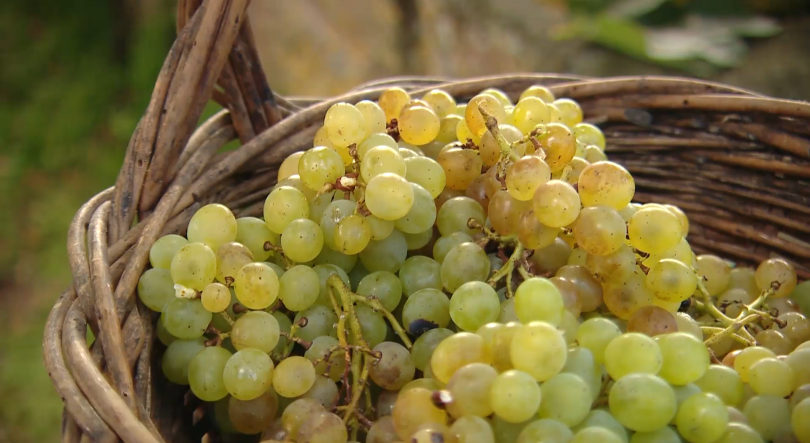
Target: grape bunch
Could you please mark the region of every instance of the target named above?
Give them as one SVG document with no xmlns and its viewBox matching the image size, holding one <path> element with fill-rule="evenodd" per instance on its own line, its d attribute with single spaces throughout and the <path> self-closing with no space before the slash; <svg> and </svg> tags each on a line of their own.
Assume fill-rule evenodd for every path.
<svg viewBox="0 0 810 443">
<path fill-rule="evenodd" d="M 579 104 L 535 85 L 523 92 L 515 105 L 504 92 L 491 88 L 460 104 L 446 91 L 434 90 L 417 99 L 401 88 L 386 89 L 376 102 L 338 103 L 330 107 L 310 149 L 289 155 L 280 166 L 276 185 L 266 198 L 263 218 L 237 217 L 223 204 L 201 207 L 189 221 L 186 237 L 168 234 L 151 246 L 150 265 L 137 286 L 141 303 L 160 314 L 156 334 L 164 346 L 162 372 L 170 382 L 187 386 L 222 442 L 252 436 L 248 441 L 314 443 L 568 443 L 749 443 L 769 441 L 810 443 L 810 282 L 798 284 L 796 271 L 787 260 L 772 257 L 755 268 L 742 267 L 712 255 L 695 255 L 687 239 L 689 219 L 677 206 L 634 203 L 635 183 L 629 171 L 605 157 L 605 137 L 599 128 L 584 121 Z"/>
</svg>

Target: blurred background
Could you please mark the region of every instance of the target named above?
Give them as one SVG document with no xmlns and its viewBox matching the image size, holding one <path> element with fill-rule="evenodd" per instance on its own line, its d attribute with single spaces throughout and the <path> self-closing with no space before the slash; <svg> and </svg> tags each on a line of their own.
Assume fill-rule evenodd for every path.
<svg viewBox="0 0 810 443">
<path fill-rule="evenodd" d="M 424 74 L 458 77 L 520 71 L 572 73 L 582 75 L 668 74 L 704 77 L 784 98 L 810 100 L 810 0 L 296 0 L 254 0 L 249 10 L 261 58 L 271 86 L 280 94 L 333 95 L 371 79 L 402 74 Z M 54 300 L 71 281 L 65 249 L 67 227 L 75 211 L 88 197 L 113 184 L 130 136 L 150 97 L 153 83 L 174 36 L 174 1 L 162 0 L 4 0 L 0 12 L 0 154 L 0 328 L 0 443 L 57 441 L 59 435 L 61 402 L 54 392 L 41 361 L 42 326 Z M 206 110 L 207 116 L 218 110 L 212 103 Z"/>
</svg>

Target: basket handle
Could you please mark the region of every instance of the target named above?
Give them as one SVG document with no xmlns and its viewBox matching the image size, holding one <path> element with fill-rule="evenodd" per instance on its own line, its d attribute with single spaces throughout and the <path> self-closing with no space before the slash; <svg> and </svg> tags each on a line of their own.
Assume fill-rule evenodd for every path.
<svg viewBox="0 0 810 443">
<path fill-rule="evenodd" d="M 172 180 L 178 160 L 210 98 L 229 110 L 233 124 L 243 144 L 280 120 L 282 116 L 261 67 L 246 12 L 249 0 L 178 0 L 178 35 L 161 69 L 149 104 L 130 141 L 122 168 L 117 178 L 109 226 L 109 240 L 114 243 L 129 230 L 136 215 L 144 216 L 152 210 Z"/>
</svg>

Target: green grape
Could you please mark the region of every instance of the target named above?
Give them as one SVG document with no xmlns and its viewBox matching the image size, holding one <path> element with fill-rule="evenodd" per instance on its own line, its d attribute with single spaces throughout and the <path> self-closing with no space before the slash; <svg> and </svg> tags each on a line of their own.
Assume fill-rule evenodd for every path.
<svg viewBox="0 0 810 443">
<path fill-rule="evenodd" d="M 343 351 L 333 352 L 327 360 L 325 357 L 329 349 L 337 346 L 339 342 L 336 338 L 326 335 L 315 337 L 310 348 L 306 350 L 304 356 L 314 364 L 320 360 L 315 366 L 316 374 L 328 376 L 332 381 L 339 381 L 345 368 L 345 360 Z M 329 370 L 327 374 L 327 366 L 329 366 Z"/>
<path fill-rule="evenodd" d="M 404 90 L 398 87 L 391 87 L 382 92 L 378 100 L 378 104 L 383 110 L 386 116 L 386 120 L 389 122 L 393 119 L 398 118 L 402 109 L 411 99 L 410 95 Z M 407 439 L 407 436 L 402 438 Z"/>
<path fill-rule="evenodd" d="M 780 332 L 794 344 L 800 344 L 810 340 L 810 320 L 808 320 L 806 316 L 798 312 L 786 312 L 781 308 L 777 308 L 781 313 L 778 318 L 786 322 L 786 326 L 783 328 L 778 325 L 775 325 L 775 330 Z M 777 301 L 782 301 L 782 299 L 773 299 L 768 302 L 769 306 L 773 308 L 774 302 Z"/>
<path fill-rule="evenodd" d="M 794 267 L 782 258 L 770 258 L 759 265 L 755 274 L 756 283 L 761 292 L 770 288 L 776 282 L 779 286 L 774 292 L 773 297 L 785 297 L 791 294 L 797 285 L 797 276 Z"/>
<path fill-rule="evenodd" d="M 662 259 L 651 266 L 645 280 L 646 287 L 661 301 L 680 302 L 687 299 L 696 291 L 697 285 L 697 277 L 694 271 L 690 267 L 679 261 L 672 259 Z"/>
<path fill-rule="evenodd" d="M 337 146 L 348 146 L 354 143 L 358 143 L 364 139 L 366 135 L 366 123 L 364 120 L 363 114 L 359 109 L 352 105 L 347 103 L 338 103 L 331 106 L 327 112 L 324 119 L 324 127 L 331 142 Z"/>
<path fill-rule="evenodd" d="M 567 355 L 567 345 L 563 336 L 553 325 L 543 322 L 531 322 L 516 331 L 510 345 L 510 352 L 512 363 L 515 369 L 529 373 L 538 381 L 545 381 L 561 371 L 565 363 Z"/>
<path fill-rule="evenodd" d="M 361 334 L 368 344 L 368 346 L 373 347 L 385 340 L 388 328 L 382 314 L 376 312 L 370 307 L 363 305 L 355 306 L 355 313 L 361 328 Z M 349 340 L 350 344 L 359 345 L 356 338 L 351 330 L 349 332 Z"/>
<path fill-rule="evenodd" d="M 286 307 L 292 311 L 300 311 L 306 309 L 312 305 L 318 297 L 320 290 L 320 282 L 318 274 L 310 267 L 302 265 L 297 265 L 289 269 L 279 280 L 279 297 Z"/>
<path fill-rule="evenodd" d="M 407 253 L 407 243 L 402 233 L 395 230 L 385 239 L 378 241 L 370 241 L 368 245 L 359 255 L 361 261 L 366 268 L 371 271 L 380 271 L 397 272 L 406 259 Z"/>
<path fill-rule="evenodd" d="M 306 185 L 299 175 L 297 173 L 279 181 L 273 189 L 283 186 L 289 186 L 294 188 L 302 192 L 307 199 L 310 200 L 315 199 L 317 190 L 313 190 L 306 186 Z"/>
<path fill-rule="evenodd" d="M 515 293 L 515 311 L 519 320 L 523 323 L 528 323 L 534 321 L 543 321 L 556 326 L 560 324 L 565 307 L 560 292 L 557 288 L 550 280 L 538 277 L 534 277 L 527 280 L 520 284 Z"/>
<path fill-rule="evenodd" d="M 645 373 L 656 374 L 661 370 L 663 363 L 662 352 L 657 342 L 644 334 L 634 333 L 626 333 L 612 340 L 605 349 L 605 367 L 608 373 L 615 381 L 631 373 Z"/>
<path fill-rule="evenodd" d="M 268 392 L 252 400 L 244 401 L 231 397 L 228 400 L 228 411 L 230 421 L 236 431 L 245 434 L 258 434 L 265 430 L 272 422 L 278 409 L 279 404 L 277 395 L 271 391 Z"/>
<path fill-rule="evenodd" d="M 573 227 L 573 233 L 578 246 L 590 254 L 601 256 L 612 254 L 625 245 L 626 233 L 626 224 L 615 209 L 605 206 L 591 206 L 582 209 Z"/>
<path fill-rule="evenodd" d="M 793 409 L 791 417 L 792 428 L 794 433 L 801 443 L 805 443 L 810 441 L 810 400 L 806 399 L 796 405 Z"/>
<path fill-rule="evenodd" d="M 476 416 L 464 416 L 456 420 L 450 428 L 450 432 L 455 438 L 458 443 L 495 443 L 495 439 L 493 431 L 488 421 L 483 418 Z"/>
<path fill-rule="evenodd" d="M 529 420 L 522 423 L 513 424 L 506 421 L 495 415 L 491 420 L 493 432 L 498 443 L 516 443 L 519 436 L 523 429 L 533 421 Z"/>
<path fill-rule="evenodd" d="M 479 94 L 469 101 L 465 110 L 465 123 L 473 135 L 480 137 L 487 131 L 484 117 L 479 110 L 479 105 L 487 111 L 499 122 L 506 121 L 503 105 L 494 96 L 487 94 Z"/>
<path fill-rule="evenodd" d="M 517 438 L 517 443 L 534 443 L 538 442 L 549 443 L 567 443 L 574 437 L 572 431 L 565 425 L 557 420 L 547 419 L 541 419 L 530 422 L 520 433 Z M 541 401 L 541 408 L 543 404 Z"/>
<path fill-rule="evenodd" d="M 371 234 L 371 240 L 379 241 L 388 237 L 394 229 L 394 222 L 387 220 L 383 220 L 373 215 L 365 217 L 366 224 L 369 226 Z"/>
<path fill-rule="evenodd" d="M 264 208 L 264 219 L 269 229 L 277 234 L 281 234 L 290 222 L 297 219 L 309 217 L 309 204 L 306 197 L 298 190 L 292 187 L 287 186 L 283 186 L 275 189 L 270 193 L 265 201 Z"/>
<path fill-rule="evenodd" d="M 161 317 L 161 321 L 166 330 L 173 336 L 180 339 L 193 339 L 202 336 L 211 321 L 212 314 L 203 307 L 200 300 L 192 300 L 181 298 L 174 298 L 165 305 Z"/>
<path fill-rule="evenodd" d="M 317 400 L 326 408 L 331 408 L 333 404 L 337 403 L 339 393 L 338 388 L 335 382 L 329 378 L 321 376 L 317 376 L 311 388 L 305 393 L 298 397 L 301 398 L 308 398 Z"/>
<path fill-rule="evenodd" d="M 799 307 L 801 312 L 806 316 L 810 316 L 810 283 L 806 282 L 799 283 L 795 288 L 793 292 L 790 296 L 790 299 L 794 301 Z"/>
<path fill-rule="evenodd" d="M 336 151 L 324 146 L 320 146 L 308 150 L 304 153 L 299 162 L 298 171 L 300 178 L 307 187 L 314 191 L 319 191 L 326 183 L 335 183 L 344 173 L 344 162 L 340 155 Z"/>
<path fill-rule="evenodd" d="M 663 364 L 658 375 L 673 385 L 683 385 L 697 381 L 705 374 L 710 364 L 709 353 L 703 342 L 686 333 L 677 332 L 669 334 L 661 335 L 657 340 L 663 359 Z"/>
<path fill-rule="evenodd" d="M 175 291 L 171 273 L 168 269 L 160 268 L 153 268 L 144 272 L 140 278 L 137 287 L 138 296 L 145 306 L 156 312 L 161 312 L 166 304 L 175 298 Z"/>
<path fill-rule="evenodd" d="M 674 316 L 677 326 L 678 331 L 688 333 L 701 340 L 703 339 L 703 334 L 698 324 L 692 317 L 685 313 L 677 312 Z"/>
<path fill-rule="evenodd" d="M 264 262 L 264 265 L 265 264 L 271 268 L 276 274 L 279 279 L 284 275 L 286 271 L 285 270 L 281 265 L 271 262 Z"/>
<path fill-rule="evenodd" d="M 216 275 L 216 256 L 209 246 L 203 243 L 195 242 L 182 247 L 175 255 L 171 263 L 171 276 L 174 283 L 196 290 L 201 291 L 210 283 L 213 281 Z"/>
<path fill-rule="evenodd" d="M 805 350 L 803 347 L 800 351 L 797 347 L 797 350 L 791 353 L 785 360 L 785 361 L 793 370 L 795 374 L 795 387 L 797 388 L 805 384 L 810 384 L 810 350 Z"/>
<path fill-rule="evenodd" d="M 245 314 L 236 320 L 230 333 L 231 340 L 235 349 L 240 350 L 248 348 L 254 348 L 269 354 L 275 348 L 278 343 L 280 335 L 280 327 L 277 319 L 272 315 L 264 311 L 252 311 Z"/>
<path fill-rule="evenodd" d="M 533 207 L 534 213 L 537 218 L 543 225 L 556 228 L 567 226 L 574 222 L 577 218 L 580 212 L 580 200 L 576 190 L 569 184 L 563 181 L 557 180 L 550 180 L 537 188 L 533 198 Z"/>
<path fill-rule="evenodd" d="M 570 127 L 574 127 L 581 122 L 582 122 L 583 116 L 582 110 L 577 102 L 573 100 L 565 98 L 554 100 L 553 104 L 559 109 L 562 123 Z"/>
<path fill-rule="evenodd" d="M 237 227 L 236 220 L 232 212 L 226 206 L 219 204 L 209 204 L 197 210 L 189 222 L 187 230 L 187 237 L 190 242 L 194 243 L 198 242 L 203 243 L 215 251 L 224 243 L 236 241 Z"/>
<path fill-rule="evenodd" d="M 408 251 L 416 251 L 421 249 L 429 244 L 433 238 L 433 230 L 434 229 L 430 228 L 425 231 L 420 233 L 414 234 L 403 233 L 403 236 L 405 239 Z"/>
<path fill-rule="evenodd" d="M 641 269 L 637 268 L 635 272 L 622 282 L 612 282 L 604 287 L 604 291 L 603 300 L 605 305 L 610 311 L 614 315 L 624 320 L 629 320 L 636 311 L 645 306 L 652 305 L 656 299 L 652 292 L 646 287 L 645 278 L 646 277 Z"/>
<path fill-rule="evenodd" d="M 311 361 L 304 357 L 298 356 L 290 356 L 281 361 L 273 371 L 272 376 L 272 384 L 273 388 L 281 397 L 292 398 L 305 394 L 314 385 L 316 377 L 316 371 Z"/>
<path fill-rule="evenodd" d="M 617 325 L 608 319 L 596 317 L 584 321 L 580 326 L 577 332 L 577 341 L 581 347 L 590 350 L 596 363 L 600 364 L 604 363 L 605 359 L 606 348 L 613 340 L 622 335 Z"/>
<path fill-rule="evenodd" d="M 347 443 L 348 439 L 348 435 L 345 423 L 339 416 L 329 412 L 320 412 L 310 416 L 301 425 L 297 434 L 296 441 L 300 443 Z"/>
<path fill-rule="evenodd" d="M 712 393 L 699 393 L 689 397 L 679 407 L 676 418 L 678 432 L 690 443 L 712 443 L 722 437 L 728 424 L 728 413 L 725 405 L 721 399 Z"/>
<path fill-rule="evenodd" d="M 738 423 L 748 425 L 748 419 L 740 410 L 736 408 L 731 406 L 727 406 L 727 410 L 729 414 L 729 425 L 734 423 Z"/>
<path fill-rule="evenodd" d="M 358 254 L 366 247 L 371 239 L 371 228 L 362 215 L 350 215 L 339 222 L 334 231 L 334 241 L 338 250 L 342 253 L 350 255 Z"/>
<path fill-rule="evenodd" d="M 398 125 L 399 133 L 403 141 L 416 145 L 424 145 L 434 140 L 440 132 L 440 121 L 439 117 L 433 110 L 428 107 L 420 106 L 411 106 L 402 110 L 398 119 Z"/>
<path fill-rule="evenodd" d="M 746 403 L 743 411 L 749 422 L 749 426 L 759 433 L 764 440 L 772 440 L 786 431 L 790 430 L 791 424 L 791 415 L 788 400 L 783 398 L 769 395 L 758 395 L 749 399 Z"/>
<path fill-rule="evenodd" d="M 576 375 L 586 382 L 590 390 L 593 400 L 597 398 L 601 390 L 602 376 L 601 366 L 597 366 L 592 353 L 589 349 L 582 347 L 574 347 L 569 349 L 565 365 L 562 370 L 563 373 L 571 373 Z"/>
<path fill-rule="evenodd" d="M 407 297 L 420 290 L 430 288 L 440 290 L 442 289 L 441 274 L 441 265 L 429 257 L 421 256 L 414 256 L 407 259 L 403 264 L 399 272 L 399 280 L 401 281 L 402 293 Z"/>
<path fill-rule="evenodd" d="M 498 375 L 497 371 L 487 364 L 479 363 L 471 363 L 459 369 L 450 379 L 445 389 L 450 392 L 453 399 L 447 406 L 447 411 L 454 417 L 473 416 L 486 417 L 494 412 L 490 404 L 490 388 Z"/>
<path fill-rule="evenodd" d="M 447 413 L 433 405 L 431 398 L 432 392 L 422 388 L 414 388 L 400 393 L 393 409 L 392 419 L 396 433 L 402 441 L 410 441 L 410 436 L 414 434 L 423 425 L 430 424 L 442 426 L 446 426 L 447 422 Z"/>
<path fill-rule="evenodd" d="M 444 236 L 457 232 L 465 233 L 471 236 L 475 235 L 479 230 L 468 227 L 468 220 L 473 219 L 482 225 L 484 224 L 486 217 L 484 210 L 478 202 L 468 197 L 455 197 L 448 200 L 442 205 L 437 214 L 436 224 L 441 234 Z"/>
<path fill-rule="evenodd" d="M 636 432 L 651 432 L 664 427 L 670 422 L 675 415 L 677 406 L 675 394 L 670 386 L 661 379 L 652 374 L 640 373 L 634 373 L 626 376 L 616 381 L 609 394 L 609 406 L 611 414 L 624 426 Z"/>
<path fill-rule="evenodd" d="M 326 207 L 320 219 L 319 223 L 323 232 L 324 244 L 330 248 L 342 252 L 335 241 L 337 231 L 337 227 L 342 220 L 351 216 L 356 213 L 356 204 L 347 200 L 335 200 Z M 350 225 L 356 227 L 357 222 Z M 367 229 L 364 233 L 370 235 Z"/>
<path fill-rule="evenodd" d="M 162 313 L 158 318 L 156 329 L 156 335 L 161 343 L 168 347 L 173 342 L 178 339 L 167 331 L 163 323 L 162 318 Z"/>
<path fill-rule="evenodd" d="M 269 356 L 263 351 L 252 348 L 246 348 L 232 355 L 223 369 L 223 381 L 228 392 L 234 397 L 241 400 L 251 400 L 258 397 L 271 389 L 274 365 Z"/>
<path fill-rule="evenodd" d="M 263 220 L 253 217 L 242 217 L 237 219 L 237 233 L 236 242 L 242 244 L 248 248 L 256 261 L 265 261 L 272 255 L 272 251 L 266 251 L 264 248 L 265 243 L 269 242 L 274 245 L 278 245 L 279 241 L 279 235 L 271 231 Z"/>
<path fill-rule="evenodd" d="M 404 160 L 405 159 L 415 157 L 423 156 L 424 155 L 416 151 L 420 148 L 415 147 L 417 146 L 407 145 L 410 147 L 406 147 L 400 146 L 397 150 Z"/>
<path fill-rule="evenodd" d="M 315 415 L 324 411 L 324 407 L 315 399 L 297 399 L 289 404 L 283 411 L 281 415 L 281 421 L 283 428 L 287 433 L 287 435 L 297 435 L 300 427 L 306 420 Z"/>
<path fill-rule="evenodd" d="M 346 200 L 344 193 L 336 191 L 329 191 L 309 199 L 310 214 L 309 219 L 319 224 L 328 206 L 335 201 Z M 353 201 L 355 195 L 352 194 L 348 200 Z"/>
<path fill-rule="evenodd" d="M 625 222 L 629 222 L 632 217 L 632 215 L 640 209 L 640 205 L 633 203 L 629 203 L 623 208 L 618 211 L 621 216 Z"/>
<path fill-rule="evenodd" d="M 715 441 L 714 443 L 765 443 L 759 433 L 746 424 L 740 423 L 734 423 L 730 422 L 723 435 L 720 439 Z"/>
<path fill-rule="evenodd" d="M 539 249 L 544 248 L 552 244 L 560 232 L 559 228 L 551 228 L 544 225 L 540 222 L 534 214 L 533 210 L 527 210 L 521 214 L 520 219 L 516 228 L 516 232 L 519 240 L 526 248 L 533 249 Z"/>
<path fill-rule="evenodd" d="M 359 101 L 355 106 L 357 110 L 359 110 L 362 115 L 365 129 L 365 134 L 364 138 L 366 138 L 372 134 L 384 132 L 386 127 L 386 119 L 385 114 L 381 107 L 375 102 L 367 100 Z"/>
<path fill-rule="evenodd" d="M 441 278 L 444 288 L 448 291 L 454 293 L 459 287 L 465 283 L 475 281 L 485 281 L 489 275 L 490 264 L 486 254 L 482 248 L 474 243 L 463 243 L 452 248 L 446 255 L 441 267 Z"/>
<path fill-rule="evenodd" d="M 373 177 L 383 173 L 391 173 L 404 178 L 406 171 L 406 165 L 405 161 L 398 151 L 398 148 L 394 148 L 387 146 L 381 145 L 369 149 L 365 152 L 363 160 L 361 164 L 361 176 L 364 181 L 368 183 Z"/>
<path fill-rule="evenodd" d="M 497 320 L 500 312 L 500 304 L 497 295 L 490 285 L 479 281 L 471 281 L 462 285 L 455 290 L 450 300 L 449 310 L 450 316 L 455 324 L 461 329 L 467 331 L 474 331 L 485 324 Z"/>
<path fill-rule="evenodd" d="M 389 135 L 383 131 L 381 131 L 369 135 L 364 141 L 360 143 L 357 150 L 359 159 L 363 160 L 367 151 L 378 146 L 387 146 L 395 149 L 399 149 L 397 142 Z"/>
<path fill-rule="evenodd" d="M 203 336 L 198 338 L 189 340 L 175 340 L 168 346 L 162 357 L 161 365 L 163 373 L 169 381 L 176 384 L 185 385 L 189 385 L 188 372 L 190 363 L 195 356 L 205 348 L 204 340 Z"/>
<path fill-rule="evenodd" d="M 561 322 L 558 326 L 558 328 L 563 334 L 563 336 L 567 344 L 570 345 L 574 344 L 576 340 L 576 334 L 579 327 L 579 321 L 569 310 L 564 310 Z"/>
<path fill-rule="evenodd" d="M 417 369 L 424 372 L 430 361 L 433 352 L 440 342 L 454 333 L 448 329 L 440 328 L 435 328 L 427 331 L 416 339 L 410 351 L 412 360 Z"/>
<path fill-rule="evenodd" d="M 320 226 L 308 219 L 300 219 L 292 222 L 285 229 L 281 239 L 281 245 L 287 257 L 296 262 L 301 263 L 311 261 L 317 257 L 324 245 L 324 236 Z"/>
<path fill-rule="evenodd" d="M 570 443 L 620 443 L 623 441 L 614 433 L 612 431 L 602 427 L 589 427 L 581 430 L 576 433 Z"/>
<path fill-rule="evenodd" d="M 604 150 L 605 146 L 605 136 L 599 128 L 589 123 L 578 123 L 572 128 L 578 143 L 580 143 L 585 146 L 590 145 L 595 145 Z"/>
<path fill-rule="evenodd" d="M 149 254 L 149 260 L 152 267 L 166 270 L 170 269 L 172 259 L 177 252 L 183 247 L 188 244 L 188 240 L 180 235 L 170 234 L 161 237 L 157 239 L 150 249 Z"/>
<path fill-rule="evenodd" d="M 589 145 L 584 148 L 583 154 L 583 158 L 587 161 L 592 164 L 607 161 L 607 157 L 603 151 L 597 146 L 593 145 Z"/>
<path fill-rule="evenodd" d="M 396 228 L 407 234 L 416 234 L 424 232 L 431 229 L 436 219 L 436 207 L 430 194 L 423 188 L 417 184 L 411 183 L 413 190 L 413 204 L 408 213 L 401 218 L 395 221 Z"/>
<path fill-rule="evenodd" d="M 383 416 L 374 421 L 368 431 L 366 438 L 366 443 L 393 443 L 399 441 L 393 422 L 393 418 L 390 416 Z"/>
<path fill-rule="evenodd" d="M 369 181 L 366 188 L 365 201 L 366 205 L 371 213 L 380 219 L 393 221 L 403 217 L 409 212 L 414 203 L 414 194 L 411 185 L 403 178 L 397 175 L 389 173 L 383 173 L 376 176 Z"/>
<path fill-rule="evenodd" d="M 415 371 L 415 367 L 409 351 L 403 346 L 397 343 L 391 342 L 382 342 L 373 347 L 373 351 L 381 353 L 381 357 L 372 364 L 369 371 L 369 376 L 373 382 L 384 389 L 391 390 L 398 390 L 413 379 Z"/>
<path fill-rule="evenodd" d="M 790 395 L 794 388 L 796 375 L 790 365 L 783 361 L 773 358 L 763 358 L 752 364 L 749 370 L 749 385 L 758 395 L 773 395 L 779 397 L 786 397 Z"/>
<path fill-rule="evenodd" d="M 501 151 L 500 146 L 492 134 L 488 130 L 480 139 L 480 143 L 478 143 L 480 156 L 484 165 L 488 167 L 492 167 L 497 163 L 501 156 Z M 517 143 L 522 139 L 524 134 L 517 128 L 509 124 L 499 124 L 498 126 L 502 136 L 512 146 L 512 150 L 519 156 L 525 155 L 526 145 Z"/>
<path fill-rule="evenodd" d="M 427 288 L 415 292 L 405 301 L 405 305 L 402 308 L 402 324 L 409 333 L 414 336 L 418 336 L 433 328 L 445 328 L 450 322 L 450 310 L 451 302 L 443 292 L 437 289 Z"/>
<path fill-rule="evenodd" d="M 188 369 L 188 379 L 190 388 L 194 395 L 201 400 L 211 402 L 219 400 L 227 396 L 229 393 L 224 382 L 224 370 L 232 355 L 228 350 L 218 346 L 211 346 L 201 350 L 191 359 Z"/>
<path fill-rule="evenodd" d="M 338 275 L 345 285 L 349 286 L 350 284 L 347 274 L 340 268 L 331 264 L 315 265 L 312 269 L 317 275 L 319 280 L 319 292 L 315 304 L 323 305 L 331 309 L 332 305 L 329 295 L 327 284 L 327 279 L 332 275 Z M 337 304 L 342 306 L 342 301 L 336 293 L 335 295 Z"/>
<path fill-rule="evenodd" d="M 751 366 L 758 361 L 765 358 L 775 358 L 776 356 L 773 352 L 766 348 L 758 346 L 754 346 L 743 349 L 737 356 L 733 364 L 734 368 L 740 376 L 741 380 L 745 383 L 749 383 L 749 374 Z"/>
<path fill-rule="evenodd" d="M 433 257 L 440 265 L 444 260 L 446 256 L 452 248 L 462 243 L 473 242 L 473 238 L 463 232 L 455 232 L 450 234 L 441 236 L 435 243 L 433 247 Z"/>
<path fill-rule="evenodd" d="M 515 106 L 512 116 L 512 122 L 523 134 L 527 134 L 539 124 L 547 124 L 551 122 L 548 106 L 542 99 L 532 96 L 521 98 Z"/>
<path fill-rule="evenodd" d="M 410 182 L 419 185 L 427 191 L 434 200 L 444 189 L 446 181 L 446 175 L 443 168 L 434 160 L 430 158 L 421 156 L 409 158 L 404 161 L 406 168 L 405 178 Z"/>
<path fill-rule="evenodd" d="M 628 234 L 631 245 L 640 250 L 651 253 L 660 253 L 677 245 L 683 236 L 682 228 L 676 216 L 664 208 L 654 207 L 643 208 L 635 213 L 628 224 Z"/>
<path fill-rule="evenodd" d="M 221 245 L 215 254 L 217 262 L 217 270 L 216 279 L 221 283 L 232 283 L 240 269 L 244 266 L 254 261 L 252 254 L 248 248 L 236 242 L 229 242 Z"/>
<path fill-rule="evenodd" d="M 311 307 L 297 313 L 293 322 L 297 324 L 303 318 L 307 318 L 306 326 L 299 327 L 296 332 L 296 336 L 304 340 L 313 341 L 318 337 L 331 334 L 333 330 L 333 325 L 337 323 L 337 318 L 330 308 L 323 305 L 316 304 Z"/>
<path fill-rule="evenodd" d="M 743 383 L 735 370 L 727 366 L 718 364 L 714 364 L 709 366 L 707 370 L 702 377 L 694 382 L 703 392 L 707 392 L 715 394 L 729 406 L 736 406 L 740 404 L 743 396 Z"/>
<path fill-rule="evenodd" d="M 534 416 L 541 404 L 541 388 L 530 374 L 517 370 L 509 370 L 498 375 L 491 383 L 489 403 L 496 416 L 510 423 L 516 424 L 529 420 Z"/>
<path fill-rule="evenodd" d="M 543 400 L 540 405 L 538 413 L 541 418 L 558 420 L 570 427 L 575 426 L 584 420 L 590 410 L 592 397 L 588 384 L 580 377 L 571 373 L 559 373 L 549 379 L 540 386 Z"/>
<path fill-rule="evenodd" d="M 446 338 L 434 349 L 430 362 L 430 366 L 436 379 L 443 383 L 447 383 L 453 374 L 460 368 L 468 364 L 477 362 L 488 363 L 492 359 L 486 352 L 484 340 L 481 336 L 472 333 L 464 332 L 460 332 Z"/>
<path fill-rule="evenodd" d="M 402 284 L 399 278 L 391 272 L 383 271 L 377 271 L 367 275 L 360 280 L 356 290 L 359 295 L 370 296 L 376 297 L 386 310 L 391 311 L 395 310 L 401 300 L 403 289 Z"/>
<path fill-rule="evenodd" d="M 577 295 L 581 305 L 581 312 L 591 312 L 597 309 L 603 303 L 603 290 L 601 285 L 594 277 L 584 266 L 570 265 L 565 265 L 556 269 L 556 276 L 564 279 L 574 284 L 577 290 Z M 535 251 L 534 257 L 541 252 L 555 252 L 544 249 Z M 568 246 L 560 239 L 557 245 L 566 247 Z"/>
<path fill-rule="evenodd" d="M 629 441 L 629 443 L 681 443 L 682 441 L 676 431 L 669 427 L 666 427 L 650 432 L 643 432 L 635 433 Z"/>
<path fill-rule="evenodd" d="M 279 325 L 279 331 L 289 333 L 291 329 L 292 323 L 290 319 L 283 312 L 279 311 L 274 311 L 271 315 L 274 317 Z M 276 346 L 271 353 L 277 354 L 282 352 L 285 347 L 287 346 L 288 342 L 287 338 L 281 335 Z"/>
<path fill-rule="evenodd" d="M 594 427 L 603 428 L 608 430 L 615 434 L 623 442 L 628 443 L 628 433 L 624 426 L 620 423 L 605 409 L 594 409 L 588 413 L 584 420 L 572 430 L 577 432 L 587 428 Z M 661 428 L 665 430 L 669 428 Z"/>
<path fill-rule="evenodd" d="M 269 307 L 276 301 L 279 290 L 279 280 L 275 271 L 267 265 L 263 263 L 250 263 L 243 266 L 237 273 L 235 277 L 234 287 L 236 297 L 242 305 L 250 309 L 263 309 Z"/>
<path fill-rule="evenodd" d="M 279 167 L 277 178 L 277 183 L 293 175 L 298 175 L 298 165 L 301 157 L 304 153 L 303 151 L 299 151 L 289 155 L 289 156 L 284 159 Z M 316 133 L 313 146 L 331 146 L 331 142 L 326 141 L 328 144 L 318 143 L 321 141 L 321 137 L 325 136 L 325 128 L 321 127 Z"/>
</svg>

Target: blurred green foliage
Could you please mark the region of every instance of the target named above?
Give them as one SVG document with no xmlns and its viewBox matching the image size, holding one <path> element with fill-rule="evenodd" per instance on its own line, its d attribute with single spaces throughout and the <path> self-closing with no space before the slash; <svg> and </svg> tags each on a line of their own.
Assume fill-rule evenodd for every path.
<svg viewBox="0 0 810 443">
<path fill-rule="evenodd" d="M 5 0 L 0 11 L 0 50 L 5 55 L 0 70 L 0 202 L 5 216 L 0 217 L 0 319 L 7 333 L 0 345 L 0 441 L 57 441 L 60 430 L 61 403 L 50 384 L 41 359 L 42 325 L 55 297 L 70 283 L 65 247 L 66 229 L 76 210 L 91 195 L 113 184 L 130 136 L 149 99 L 154 81 L 174 35 L 172 2 L 148 2 L 153 9 L 148 11 L 138 2 L 91 0 Z"/>
</svg>

